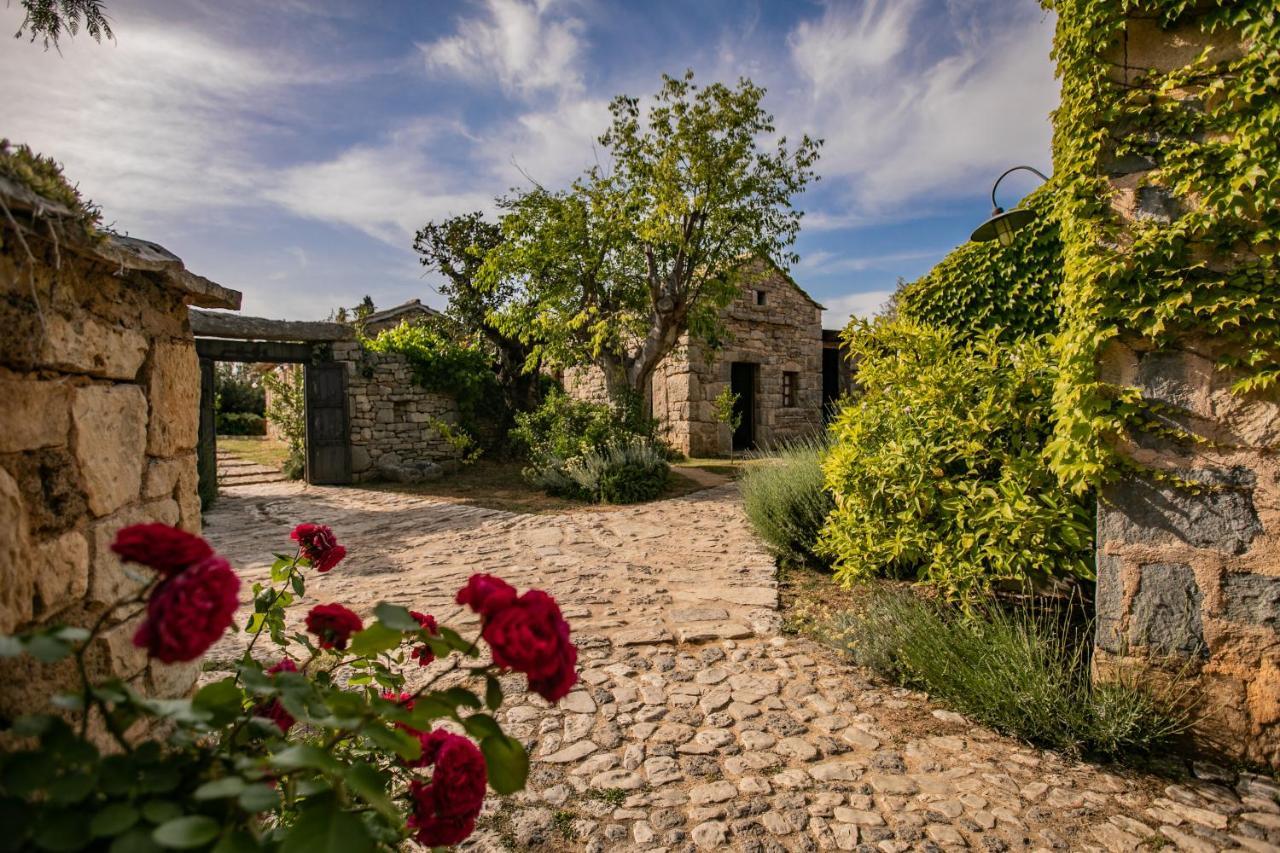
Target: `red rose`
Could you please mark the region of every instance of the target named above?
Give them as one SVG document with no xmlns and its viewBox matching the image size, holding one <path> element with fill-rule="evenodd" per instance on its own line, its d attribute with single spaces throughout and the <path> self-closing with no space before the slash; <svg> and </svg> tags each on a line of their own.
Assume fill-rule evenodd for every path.
<svg viewBox="0 0 1280 853">
<path fill-rule="evenodd" d="M 577 679 L 576 668 L 577 651 L 570 639 L 569 627 L 554 599 L 543 591 L 531 589 L 509 605 L 494 612 L 484 620 L 481 636 L 490 646 L 494 663 L 501 667 L 528 675 L 529 688 L 553 703 L 567 694 Z"/>
<path fill-rule="evenodd" d="M 267 703 L 258 705 L 254 710 L 254 715 L 272 720 L 285 735 L 297 720 L 285 709 L 278 699 L 274 699 Z M 274 675 L 281 672 L 298 672 L 295 662 L 289 658 L 285 658 L 266 670 L 267 675 Z"/>
<path fill-rule="evenodd" d="M 326 604 L 314 606 L 306 616 L 305 623 L 308 631 L 318 637 L 320 648 L 345 650 L 351 634 L 363 629 L 362 621 L 354 612 L 340 604 Z"/>
<path fill-rule="evenodd" d="M 439 634 L 437 622 L 432 615 L 424 614 L 411 610 L 410 616 L 416 620 L 422 629 L 434 636 Z M 418 660 L 420 666 L 427 666 L 435 660 L 435 655 L 430 646 L 422 643 L 411 651 L 411 658 Z"/>
<path fill-rule="evenodd" d="M 212 556 L 180 572 L 169 576 L 152 591 L 147 604 L 147 616 L 136 632 L 133 641 L 136 646 L 146 648 L 150 656 L 166 663 L 192 661 L 206 651 L 229 627 L 238 604 L 239 579 L 225 559 Z"/>
<path fill-rule="evenodd" d="M 297 526 L 291 533 L 291 538 L 298 543 L 301 552 L 320 573 L 328 572 L 338 564 L 346 555 L 346 548 L 339 544 L 329 526 L 305 523 Z"/>
<path fill-rule="evenodd" d="M 429 847 L 458 844 L 474 831 L 474 823 L 481 810 L 486 791 L 487 773 L 484 759 L 478 748 L 467 738 L 438 729 L 422 737 L 423 750 L 421 766 L 434 765 L 431 782 L 413 781 L 410 788 L 413 810 L 408 820 L 408 827 L 417 830 L 415 837 L 419 843 Z"/>
<path fill-rule="evenodd" d="M 469 606 L 475 612 L 486 618 L 499 609 L 507 606 L 516 599 L 516 590 L 504 581 L 489 574 L 474 574 L 456 596 L 456 603 Z"/>
<path fill-rule="evenodd" d="M 159 523 L 148 523 L 128 526 L 119 530 L 111 548 L 122 560 L 145 565 L 165 575 L 171 575 L 203 561 L 213 555 L 212 549 L 204 539 L 172 526 Z"/>
</svg>

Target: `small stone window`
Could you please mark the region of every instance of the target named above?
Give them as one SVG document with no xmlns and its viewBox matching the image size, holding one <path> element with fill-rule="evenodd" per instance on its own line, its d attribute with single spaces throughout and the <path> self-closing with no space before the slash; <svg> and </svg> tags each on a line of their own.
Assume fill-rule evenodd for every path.
<svg viewBox="0 0 1280 853">
<path fill-rule="evenodd" d="M 756 306 L 762 306 L 766 305 L 767 299 L 767 295 L 765 290 L 754 290 L 755 302 Z"/>
<path fill-rule="evenodd" d="M 794 372 L 784 372 L 782 378 L 782 403 L 783 407 L 796 407 L 796 393 L 798 386 L 798 373 Z"/>
</svg>

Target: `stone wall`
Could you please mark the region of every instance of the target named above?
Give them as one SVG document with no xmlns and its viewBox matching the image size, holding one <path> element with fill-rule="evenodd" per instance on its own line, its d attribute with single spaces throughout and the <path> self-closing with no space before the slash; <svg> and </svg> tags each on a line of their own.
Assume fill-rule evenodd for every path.
<svg viewBox="0 0 1280 853">
<path fill-rule="evenodd" d="M 1139 471 L 1161 471 L 1166 477 L 1135 473 L 1105 488 L 1098 508 L 1096 674 L 1104 678 L 1121 671 L 1192 687 L 1186 698 L 1197 703 L 1196 738 L 1204 745 L 1244 761 L 1280 767 L 1280 466 L 1274 453 L 1280 442 L 1280 393 L 1237 395 L 1229 390 L 1236 376 L 1219 367 L 1224 352 L 1214 340 L 1188 334 L 1169 346 L 1131 338 L 1114 342 L 1104 352 L 1098 370 L 1103 381 L 1140 389 L 1146 399 L 1165 405 L 1175 423 L 1208 442 L 1181 442 L 1149 434 L 1138 435 L 1120 448 Z M 1117 70 L 1179 67 L 1209 44 L 1197 28 L 1166 32 L 1147 20 L 1133 20 L 1115 57 Z M 1124 222 L 1152 219 L 1169 222 L 1181 202 L 1145 180 L 1155 163 L 1137 158 L 1113 158 L 1107 176 L 1114 191 L 1113 206 Z M 1234 50 L 1231 33 L 1213 35 L 1215 50 Z M 1205 258 L 1210 263 L 1229 263 L 1229 258 Z"/>
<path fill-rule="evenodd" d="M 137 586 L 108 548 L 121 526 L 157 520 L 199 533 L 201 525 L 196 468 L 200 376 L 185 303 L 191 296 L 162 275 L 87 256 L 93 249 L 63 242 L 58 248 L 26 235 L 35 257 L 29 259 L 12 229 L 0 229 L 0 397 L 5 402 L 0 411 L 0 633 L 20 632 L 48 624 L 89 626 L 108 606 Z M 151 664 L 131 642 L 137 620 L 110 626 L 87 658 L 93 677 L 119 676 L 152 696 L 181 696 L 195 683 L 195 666 Z M 0 659 L 0 719 L 42 708 L 51 694 L 76 683 L 69 662 L 47 668 L 24 657 Z"/>
<path fill-rule="evenodd" d="M 731 451 L 731 430 L 715 419 L 714 399 L 729 385 L 731 366 L 735 361 L 758 364 L 756 395 L 756 444 L 763 447 L 811 433 L 822 426 L 822 347 L 821 308 L 775 267 L 758 262 L 745 277 L 741 295 L 724 310 L 724 322 L 727 334 L 722 346 L 714 351 L 699 343 L 690 344 L 687 335 L 683 335 L 676 350 L 658 366 L 652 382 L 653 411 L 665 430 L 667 442 L 690 456 L 718 455 Z M 783 372 L 795 373 L 798 386 L 793 406 L 783 406 Z M 764 291 L 764 305 L 757 304 L 756 291 Z"/>
<path fill-rule="evenodd" d="M 437 477 L 456 457 L 455 451 L 432 425 L 435 420 L 458 424 L 457 403 L 447 395 L 425 390 L 414 382 L 412 368 L 405 357 L 397 353 L 373 353 L 363 349 L 358 342 L 341 342 L 333 345 L 333 358 L 348 365 L 347 373 L 353 481 L 360 482 L 382 479 L 411 482 Z"/>
</svg>

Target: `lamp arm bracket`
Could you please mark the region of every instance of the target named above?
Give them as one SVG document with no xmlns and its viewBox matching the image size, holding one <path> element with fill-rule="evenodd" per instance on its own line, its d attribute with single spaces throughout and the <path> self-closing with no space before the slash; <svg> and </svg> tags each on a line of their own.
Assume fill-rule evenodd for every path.
<svg viewBox="0 0 1280 853">
<path fill-rule="evenodd" d="M 995 181 L 992 188 L 991 194 L 993 209 L 997 211 L 1002 211 L 996 200 L 996 191 L 1002 180 L 1010 174 L 1016 171 L 1025 170 L 1033 173 L 1039 177 L 1045 182 L 1049 181 L 1049 177 L 1033 167 L 1025 165 L 1019 165 L 1010 168 L 1003 172 Z"/>
</svg>

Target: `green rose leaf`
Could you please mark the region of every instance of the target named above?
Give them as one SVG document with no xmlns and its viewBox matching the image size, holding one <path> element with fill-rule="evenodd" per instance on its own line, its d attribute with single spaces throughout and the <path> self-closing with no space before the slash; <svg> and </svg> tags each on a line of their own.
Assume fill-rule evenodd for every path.
<svg viewBox="0 0 1280 853">
<path fill-rule="evenodd" d="M 160 800 L 150 800 L 142 806 L 142 815 L 149 822 L 153 824 L 162 824 L 181 816 L 182 810 L 176 803 Z"/>
<path fill-rule="evenodd" d="M 277 790 L 264 783 L 247 785 L 239 794 L 237 800 L 241 808 L 250 813 L 259 813 L 271 810 L 277 807 L 279 803 L 279 794 Z"/>
<path fill-rule="evenodd" d="M 351 654 L 361 656 L 373 656 L 397 647 L 401 644 L 403 637 L 402 632 L 390 628 L 378 622 L 353 635 L 349 649 Z"/>
<path fill-rule="evenodd" d="M 386 602 L 382 602 L 377 605 L 374 612 L 379 622 L 390 628 L 400 631 L 417 631 L 421 628 L 416 619 L 411 616 L 408 608 Z"/>
<path fill-rule="evenodd" d="M 41 634 L 29 638 L 25 644 L 27 652 L 36 659 L 44 663 L 54 663 L 63 659 L 72 653 L 72 649 L 70 644 L 51 635 Z"/>
<path fill-rule="evenodd" d="M 22 654 L 24 648 L 22 640 L 17 637 L 6 635 L 0 635 L 0 657 L 14 657 Z"/>
<path fill-rule="evenodd" d="M 242 778 L 235 776 L 229 776 L 211 781 L 200 786 L 194 791 L 193 796 L 195 800 L 210 800 L 228 798 L 238 796 L 247 785 Z"/>
<path fill-rule="evenodd" d="M 280 849 L 280 853 L 366 853 L 374 848 L 374 841 L 369 835 L 363 822 L 356 816 L 343 810 L 330 798 L 322 798 L 312 807 L 303 812 L 288 833 Z"/>
<path fill-rule="evenodd" d="M 502 730 L 494 718 L 486 714 L 474 714 L 464 719 L 463 724 L 468 734 L 478 739 L 496 735 L 501 736 Z"/>
<path fill-rule="evenodd" d="M 338 772 L 341 768 L 340 763 L 327 752 L 315 746 L 306 744 L 295 744 L 269 757 L 268 761 L 273 768 L 287 771 L 305 768 L 321 770 L 327 772 Z"/>
<path fill-rule="evenodd" d="M 261 849 L 249 833 L 242 830 L 236 830 L 222 837 L 212 849 L 211 853 L 256 853 Z"/>
<path fill-rule="evenodd" d="M 111 803 L 103 808 L 94 815 L 90 822 L 90 832 L 95 837 L 111 837 L 119 835 L 134 826 L 140 818 L 139 811 L 130 803 Z"/>
<path fill-rule="evenodd" d="M 168 821 L 156 828 L 152 834 L 152 839 L 162 847 L 173 849 L 191 849 L 207 845 L 219 835 L 220 824 L 212 818 L 201 815 L 191 815 L 176 818 Z"/>
<path fill-rule="evenodd" d="M 243 692 L 233 676 L 204 686 L 192 698 L 192 707 L 197 710 L 206 712 L 211 715 L 213 724 L 217 726 L 224 725 L 239 716 L 243 709 Z"/>
<path fill-rule="evenodd" d="M 136 826 L 116 838 L 110 847 L 110 853 L 154 853 L 162 849 L 152 840 L 152 831 L 150 827 Z"/>
<path fill-rule="evenodd" d="M 345 777 L 348 787 L 387 818 L 397 824 L 402 820 L 399 810 L 386 794 L 387 777 L 368 764 L 355 764 L 347 770 Z"/>
<path fill-rule="evenodd" d="M 522 743 L 505 735 L 495 734 L 481 739 L 480 748 L 486 761 L 489 785 L 499 794 L 512 794 L 523 789 L 529 773 L 529 760 Z"/>
</svg>

